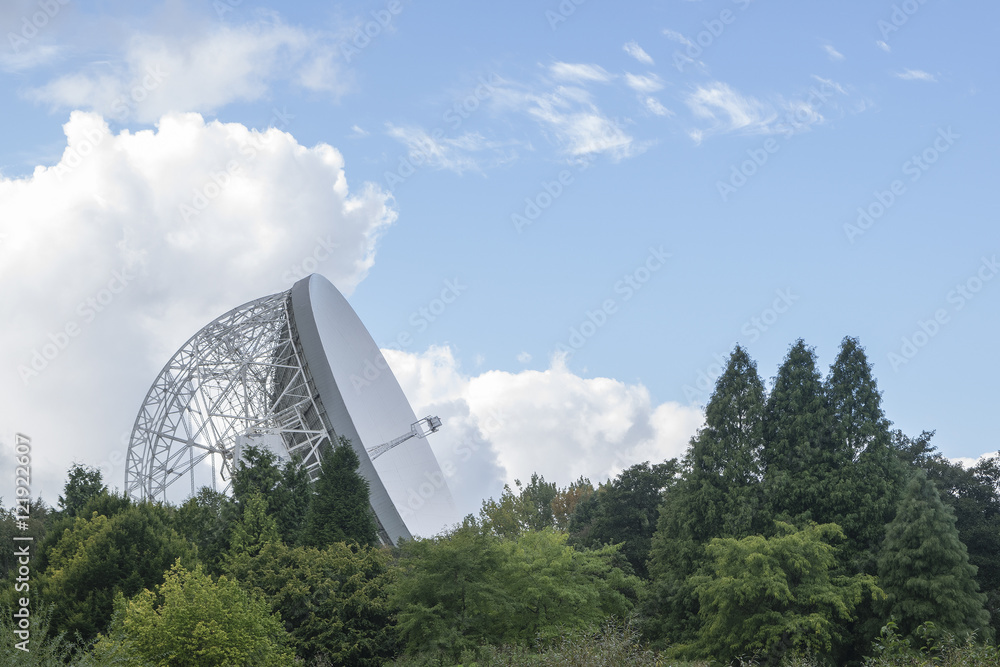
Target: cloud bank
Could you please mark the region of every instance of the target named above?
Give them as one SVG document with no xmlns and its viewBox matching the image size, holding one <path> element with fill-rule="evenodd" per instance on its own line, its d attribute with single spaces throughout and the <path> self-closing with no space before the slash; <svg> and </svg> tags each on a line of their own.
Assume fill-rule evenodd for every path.
<svg viewBox="0 0 1000 667">
<path fill-rule="evenodd" d="M 0 398 L 5 406 L 0 433 L 21 431 L 35 438 L 37 485 L 52 503 L 72 456 L 89 463 L 109 460 L 108 482 L 121 486 L 125 470 L 111 455 L 121 451 L 142 397 L 162 364 L 191 335 L 220 314 L 253 298 L 287 289 L 299 277 L 319 270 L 348 295 L 373 265 L 378 237 L 396 217 L 386 193 L 369 184 L 350 192 L 341 154 L 330 145 L 302 146 L 292 135 L 275 128 L 260 133 L 237 123 L 205 122 L 199 114 L 169 114 L 160 119 L 155 130 L 112 134 L 102 115 L 75 111 L 64 126 L 67 144 L 57 165 L 37 167 L 29 177 L 0 180 L 0 281 L 5 295 L 0 311 L 7 325 L 0 330 L 4 369 Z"/>
</svg>

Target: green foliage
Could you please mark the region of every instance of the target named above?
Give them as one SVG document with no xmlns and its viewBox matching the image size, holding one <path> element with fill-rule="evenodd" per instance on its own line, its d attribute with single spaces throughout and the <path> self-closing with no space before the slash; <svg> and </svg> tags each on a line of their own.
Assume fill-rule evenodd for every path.
<svg viewBox="0 0 1000 667">
<path fill-rule="evenodd" d="M 492 621 L 511 612 L 514 605 L 498 576 L 505 562 L 499 538 L 480 529 L 468 516 L 463 525 L 448 535 L 404 542 L 400 547 L 397 580 L 391 591 L 392 604 L 398 609 L 398 632 L 409 653 L 447 653 L 455 660 L 462 650 L 497 639 L 497 630 Z"/>
<path fill-rule="evenodd" d="M 241 459 L 235 469 L 232 482 L 233 498 L 242 506 L 253 494 L 259 494 L 268 497 L 281 481 L 281 473 L 277 464 L 277 458 L 274 453 L 265 448 L 254 446 L 246 446 L 241 453 Z"/>
<path fill-rule="evenodd" d="M 275 519 L 280 537 L 283 542 L 290 545 L 300 544 L 309 506 L 312 489 L 309 474 L 297 457 L 284 463 L 281 469 L 281 476 L 278 484 L 268 499 L 271 512 Z"/>
<path fill-rule="evenodd" d="M 663 642 L 692 641 L 697 628 L 698 601 L 690 578 L 706 564 L 704 545 L 714 537 L 742 538 L 763 530 L 766 511 L 761 485 L 761 459 L 763 447 L 764 390 L 755 365 L 743 348 L 736 346 L 706 408 L 706 424 L 693 439 L 682 464 L 683 477 L 666 496 L 651 543 L 649 569 L 654 578 L 644 605 L 647 618 L 646 634 Z"/>
<path fill-rule="evenodd" d="M 876 556 L 884 536 L 885 525 L 893 518 L 896 503 L 904 485 L 906 474 L 893 451 L 888 423 L 881 406 L 881 396 L 865 353 L 857 340 L 846 336 L 825 384 L 825 390 L 833 416 L 832 451 L 834 469 L 829 482 L 831 519 L 843 527 L 847 538 L 844 559 L 853 562 L 852 570 L 874 574 Z"/>
<path fill-rule="evenodd" d="M 20 629 L 13 622 L 10 608 L 0 608 L 0 634 L 5 638 L 0 647 L 0 667 L 64 667 L 69 664 L 75 667 L 147 667 L 147 663 L 130 652 L 122 650 L 110 651 L 99 660 L 90 653 L 91 643 L 82 641 L 74 641 L 67 637 L 66 632 L 55 632 L 51 625 L 52 607 L 38 612 L 33 610 L 31 619 L 30 636 L 24 652 L 15 645 L 22 639 L 14 633 Z"/>
<path fill-rule="evenodd" d="M 533 473 L 530 482 L 526 487 L 520 480 L 515 480 L 517 494 L 506 484 L 499 500 L 488 499 L 483 501 L 480 516 L 481 524 L 499 537 L 515 537 L 528 530 L 539 530 L 556 525 L 552 504 L 558 493 L 555 483 L 546 483 L 543 477 Z"/>
<path fill-rule="evenodd" d="M 47 553 L 47 565 L 38 578 L 42 601 L 54 605 L 53 624 L 56 631 L 79 632 L 87 640 L 106 628 L 111 616 L 115 594 L 131 596 L 162 581 L 163 574 L 177 558 L 192 563 L 194 555 L 190 545 L 171 528 L 168 510 L 157 504 L 145 502 L 135 504 L 111 518 L 94 514 L 89 518 L 77 517 L 70 528 L 62 532 Z"/>
<path fill-rule="evenodd" d="M 985 597 L 979 590 L 975 580 L 976 568 L 969 563 L 966 547 L 959 538 L 953 511 L 942 502 L 934 483 L 919 469 L 908 484 L 900 501 L 896 516 L 888 527 L 879 560 L 879 581 L 887 595 L 885 610 L 896 622 L 904 636 L 913 638 L 917 629 L 924 621 L 933 620 L 939 630 L 963 638 L 974 633 L 990 639 L 989 617 L 984 607 Z"/>
<path fill-rule="evenodd" d="M 226 571 L 232 573 L 241 571 L 247 566 L 247 562 L 260 554 L 266 544 L 279 541 L 277 523 L 268 513 L 268 503 L 261 493 L 255 493 L 246 500 L 242 516 L 233 527 L 230 538 L 230 548 L 223 558 Z"/>
<path fill-rule="evenodd" d="M 299 459 L 294 457 L 279 467 L 276 456 L 269 450 L 249 445 L 243 452 L 242 459 L 233 479 L 233 498 L 242 510 L 248 500 L 256 494 L 262 495 L 268 502 L 270 515 L 274 517 L 282 541 L 288 544 L 297 544 L 301 542 L 312 491 L 309 475 Z"/>
<path fill-rule="evenodd" d="M 578 506 L 592 497 L 595 489 L 589 479 L 582 476 L 577 480 L 564 488 L 558 490 L 551 503 L 555 527 L 559 530 L 570 531 L 575 511 Z M 590 516 L 585 522 L 590 523 Z"/>
<path fill-rule="evenodd" d="M 644 579 L 648 576 L 647 565 L 653 535 L 656 529 L 659 507 L 664 497 L 674 485 L 679 467 L 675 458 L 666 462 L 652 465 L 647 462 L 631 466 L 604 485 L 593 495 L 594 505 L 586 508 L 591 512 L 590 526 L 585 530 L 586 538 L 581 534 L 574 536 L 573 543 L 584 547 L 593 548 L 607 544 L 621 544 L 623 555 L 635 573 Z"/>
<path fill-rule="evenodd" d="M 208 487 L 202 487 L 195 496 L 188 499 L 176 512 L 174 518 L 174 526 L 178 533 L 196 546 L 199 560 L 211 574 L 216 575 L 223 573 L 223 559 L 230 545 L 232 529 L 239 519 L 239 508 L 231 498 Z"/>
<path fill-rule="evenodd" d="M 917 627 L 915 635 L 927 643 L 918 647 L 912 646 L 910 640 L 898 634 L 898 625 L 891 621 L 882 628 L 880 637 L 873 643 L 874 655 L 865 660 L 864 667 L 921 667 L 925 666 L 946 667 L 1000 667 L 1000 651 L 998 647 L 974 642 L 971 636 L 961 641 L 951 634 L 939 632 L 933 622 L 926 622 Z"/>
<path fill-rule="evenodd" d="M 288 638 L 279 618 L 271 613 L 265 601 L 252 597 L 235 582 L 223 576 L 216 583 L 199 567 L 189 572 L 178 561 L 165 576 L 163 583 L 154 591 L 144 590 L 129 601 L 120 595 L 116 598 L 114 618 L 108 635 L 100 638 L 95 648 L 98 659 L 116 651 L 132 651 L 144 659 L 164 667 L 235 667 L 241 665 L 268 667 L 284 667 L 293 661 L 293 653 L 286 646 Z"/>
<path fill-rule="evenodd" d="M 377 543 L 377 526 L 370 503 L 368 482 L 356 472 L 360 462 L 349 441 L 342 437 L 339 446 L 324 453 L 319 477 L 316 481 L 306 517 L 306 527 L 302 535 L 302 542 L 308 546 L 322 547 L 338 542 L 350 542 L 373 546 Z"/>
<path fill-rule="evenodd" d="M 32 537 L 34 545 L 41 545 L 51 534 L 56 514 L 38 497 L 27 504 L 27 530 L 22 530 L 17 527 L 17 516 L 21 516 L 23 506 L 6 509 L 0 506 L 0 581 L 6 580 L 17 564 L 15 553 L 15 543 L 12 538 L 16 535 Z M 0 601 L 5 592 L 0 593 Z"/>
<path fill-rule="evenodd" d="M 779 370 L 767 401 L 763 426 L 765 442 L 762 458 L 764 466 L 764 488 L 773 516 L 779 520 L 829 522 L 836 518 L 831 510 L 831 486 L 837 466 L 845 462 L 835 454 L 832 436 L 833 414 L 816 366 L 815 352 L 800 339 L 792 346 Z"/>
<path fill-rule="evenodd" d="M 843 539 L 843 533 L 836 524 L 813 525 L 800 530 L 779 521 L 775 537 L 753 536 L 741 539 L 717 538 L 710 542 L 706 550 L 711 562 L 710 572 L 694 578 L 702 622 L 697 641 L 685 649 L 700 657 L 730 661 L 740 656 L 763 654 L 771 664 L 778 664 L 785 654 L 830 653 L 839 637 L 838 625 L 851 619 L 853 610 L 864 597 L 882 595 L 871 575 L 836 576 L 836 550 L 831 541 Z"/>
<path fill-rule="evenodd" d="M 501 539 L 476 524 L 469 516 L 462 526 L 446 536 L 403 543 L 401 550 L 398 578 L 391 599 L 398 608 L 398 630 L 408 653 L 445 655 L 457 660 L 461 652 L 483 643 L 528 645 L 556 637 L 562 629 L 587 629 L 609 616 L 624 616 L 631 608 L 641 583 L 636 577 L 627 575 L 612 564 L 618 547 L 608 547 L 595 551 L 579 551 L 566 544 L 567 536 L 552 529 L 525 532 L 515 538 Z"/>
<path fill-rule="evenodd" d="M 326 659 L 333 664 L 358 665 L 378 665 L 394 653 L 393 610 L 389 605 L 387 589 L 392 573 L 389 567 L 389 555 L 381 549 L 349 546 L 341 542 L 319 549 L 308 547 L 291 547 L 278 542 L 270 542 L 237 573 L 240 582 L 249 589 L 263 595 L 274 612 L 280 614 L 297 655 L 309 661 Z"/>
<path fill-rule="evenodd" d="M 102 482 L 102 475 L 100 469 L 74 463 L 68 472 L 68 478 L 64 487 L 64 495 L 58 498 L 58 505 L 61 512 L 68 517 L 76 517 L 85 504 L 93 497 L 108 490 Z"/>
<path fill-rule="evenodd" d="M 488 645 L 468 650 L 460 657 L 461 665 L 474 665 L 478 667 L 562 667 L 566 665 L 581 667 L 667 667 L 667 663 L 642 646 L 638 634 L 631 625 L 609 621 L 593 632 L 565 632 L 544 648 L 536 649 L 508 645 L 500 647 Z M 440 661 L 431 656 L 402 657 L 392 664 L 396 667 L 423 667 L 429 665 L 441 665 Z M 704 664 L 669 662 L 670 667 L 705 667 Z"/>
<path fill-rule="evenodd" d="M 913 440 L 897 431 L 894 435 L 894 447 L 899 457 L 909 465 L 922 469 L 938 488 L 942 501 L 954 511 L 960 539 L 967 547 L 970 563 L 977 567 L 976 580 L 982 592 L 987 595 L 987 607 L 991 615 L 991 622 L 995 635 L 1000 632 L 1000 457 L 996 456 L 982 460 L 970 469 L 963 468 L 959 463 L 953 463 L 940 454 L 931 443 L 933 432 L 925 432 Z"/>
</svg>

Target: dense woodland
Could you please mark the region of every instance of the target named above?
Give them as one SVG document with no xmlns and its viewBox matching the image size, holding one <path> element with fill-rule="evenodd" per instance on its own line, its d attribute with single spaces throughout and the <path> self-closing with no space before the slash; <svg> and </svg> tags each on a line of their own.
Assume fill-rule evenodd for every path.
<svg viewBox="0 0 1000 667">
<path fill-rule="evenodd" d="M 824 380 L 813 351 L 801 340 L 792 345 L 768 393 L 745 349 L 735 348 L 706 408 L 706 421 L 681 460 L 637 464 L 597 487 L 584 478 L 562 488 L 537 476 L 509 488 L 443 535 L 379 548 L 365 481 L 355 473 L 359 462 L 349 445 L 332 449 L 313 485 L 295 461 L 278 467 L 269 452 L 252 449 L 234 479 L 232 497 L 204 489 L 181 506 L 133 501 L 108 492 L 98 470 L 74 464 L 56 508 L 33 502 L 29 532 L 36 539 L 31 564 L 31 653 L 13 648 L 11 610 L 16 606 L 13 513 L 5 510 L 0 523 L 0 568 L 4 634 L 0 664 L 157 665 L 692 665 L 724 664 L 792 665 L 1000 665 L 995 640 L 1000 623 L 1000 459 L 993 457 L 968 470 L 936 453 L 930 431 L 911 437 L 890 428 L 869 363 L 857 340 L 847 337 Z"/>
</svg>

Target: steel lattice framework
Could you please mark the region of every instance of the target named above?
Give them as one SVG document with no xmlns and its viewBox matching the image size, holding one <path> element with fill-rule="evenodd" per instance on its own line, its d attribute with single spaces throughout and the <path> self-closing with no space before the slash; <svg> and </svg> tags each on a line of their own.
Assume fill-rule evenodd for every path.
<svg viewBox="0 0 1000 667">
<path fill-rule="evenodd" d="M 193 336 L 167 363 L 145 397 L 131 434 L 126 465 L 126 492 L 136 499 L 167 499 L 167 489 L 189 476 L 192 496 L 195 492 L 196 471 L 204 471 L 210 462 L 213 489 L 220 474 L 227 491 L 231 483 L 237 437 L 263 433 L 279 433 L 288 452 L 299 456 L 313 479 L 318 473 L 321 451 L 338 440 L 316 397 L 296 334 L 291 305 L 290 290 L 247 303 L 219 317 Z"/>
</svg>

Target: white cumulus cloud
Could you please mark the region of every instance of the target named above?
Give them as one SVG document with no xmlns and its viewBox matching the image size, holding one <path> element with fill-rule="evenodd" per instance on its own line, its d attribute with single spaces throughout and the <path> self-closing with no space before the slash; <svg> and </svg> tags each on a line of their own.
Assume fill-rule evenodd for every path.
<svg viewBox="0 0 1000 667">
<path fill-rule="evenodd" d="M 533 471 L 562 486 L 584 475 L 595 482 L 603 481 L 631 465 L 645 461 L 658 462 L 683 455 L 690 439 L 704 420 L 698 408 L 672 403 L 655 404 L 644 386 L 606 378 L 583 378 L 569 371 L 557 356 L 545 371 L 527 370 L 516 373 L 493 370 L 471 375 L 462 372 L 448 347 L 433 347 L 421 355 L 397 350 L 382 350 L 417 414 L 436 414 L 444 420 L 444 428 L 428 440 L 443 466 L 456 470 L 449 483 L 462 514 L 477 511 L 483 498 L 498 495 L 504 483 L 528 479 Z"/>
<path fill-rule="evenodd" d="M 23 432 L 35 438 L 37 486 L 52 503 L 73 458 L 90 463 L 110 461 L 106 475 L 111 485 L 123 485 L 123 439 L 131 428 L 139 402 L 167 358 L 191 335 L 218 315 L 253 298 L 287 289 L 297 278 L 319 270 L 349 294 L 373 264 L 378 237 L 395 218 L 388 195 L 371 185 L 349 191 L 341 154 L 330 145 L 301 146 L 291 134 L 274 129 L 261 133 L 235 123 L 205 122 L 199 114 L 171 114 L 160 119 L 155 130 L 112 134 L 101 115 L 75 111 L 65 125 L 66 145 L 58 164 L 37 167 L 29 177 L 0 179 L 0 287 L 5 295 L 0 312 L 7 325 L 0 330 L 4 377 L 0 383 L 1 433 Z"/>
</svg>

